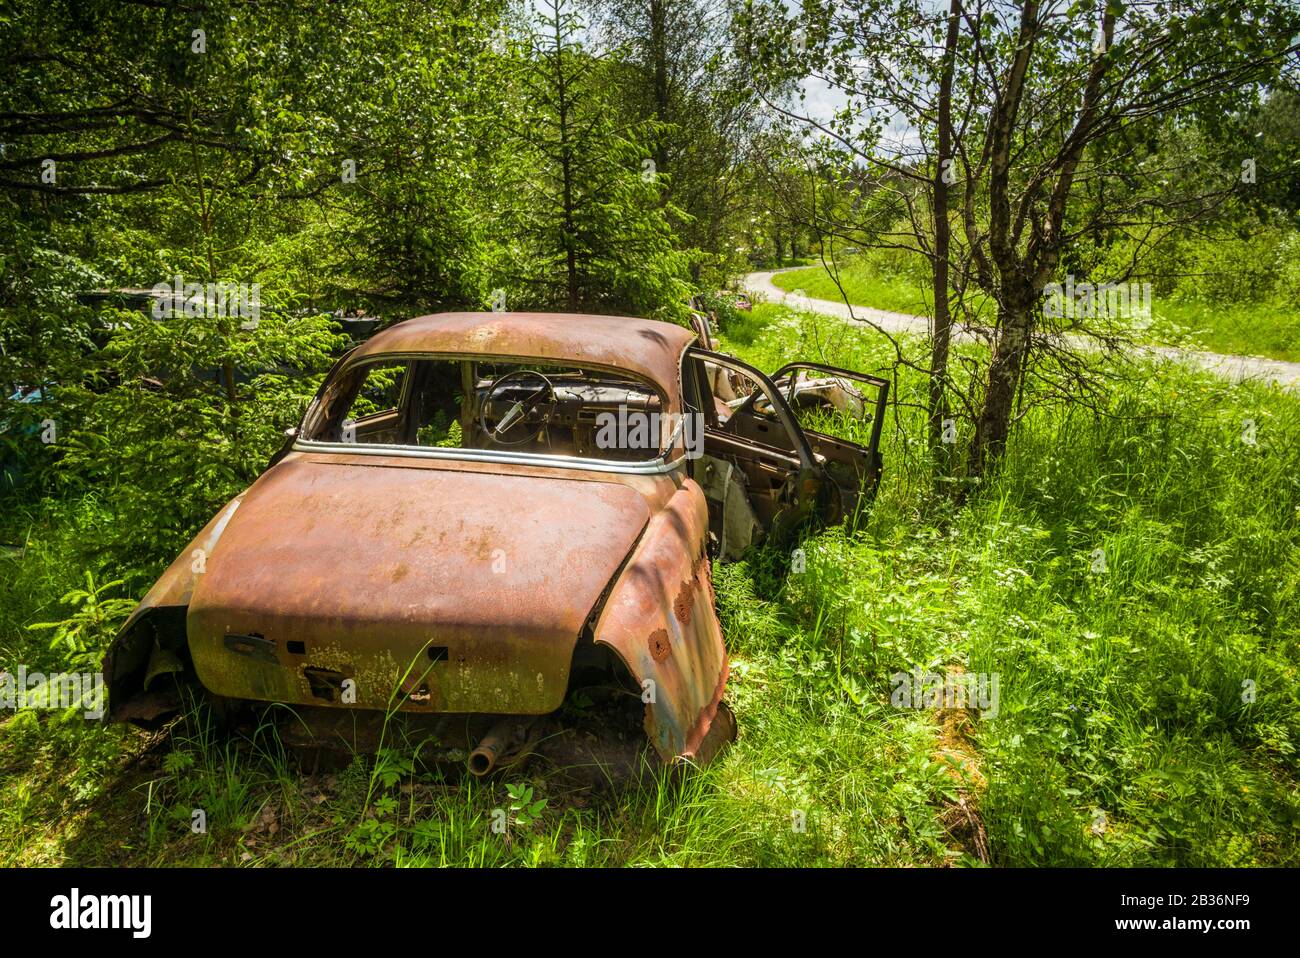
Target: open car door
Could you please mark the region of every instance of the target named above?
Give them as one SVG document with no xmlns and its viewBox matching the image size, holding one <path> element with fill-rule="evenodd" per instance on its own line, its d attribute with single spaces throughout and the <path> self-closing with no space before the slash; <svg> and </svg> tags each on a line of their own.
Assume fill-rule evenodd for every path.
<svg viewBox="0 0 1300 958">
<path fill-rule="evenodd" d="M 875 496 L 881 473 L 880 441 L 889 387 L 888 380 L 819 363 L 799 361 L 785 365 L 774 374 L 772 379 L 794 414 L 814 453 L 826 470 L 839 495 L 838 505 L 832 500 L 821 517 L 826 523 L 833 524 L 856 517 L 860 508 Z"/>
<path fill-rule="evenodd" d="M 688 351 L 683 368 L 683 388 L 687 406 L 703 420 L 703 442 L 690 459 L 693 477 L 699 482 L 709 503 L 710 525 L 721 558 L 737 558 L 752 544 L 797 527 L 814 512 L 824 477 L 812 450 L 775 384 L 760 371 L 728 356 L 693 347 Z M 764 416 L 735 415 L 733 406 L 752 395 L 771 412 Z M 712 386 L 718 381 L 729 383 L 742 394 L 729 402 L 715 395 Z"/>
<path fill-rule="evenodd" d="M 693 471 L 710 504 L 711 524 L 722 558 L 736 558 L 750 545 L 770 535 L 780 536 L 811 517 L 830 525 L 852 517 L 874 492 L 880 473 L 878 446 L 888 381 L 815 363 L 795 363 L 782 368 L 774 379 L 731 357 L 694 347 L 689 351 L 683 381 L 688 404 L 704 421 L 702 454 Z M 861 389 L 869 387 L 877 393 L 870 402 Z M 714 392 L 723 383 L 726 391 Z"/>
</svg>

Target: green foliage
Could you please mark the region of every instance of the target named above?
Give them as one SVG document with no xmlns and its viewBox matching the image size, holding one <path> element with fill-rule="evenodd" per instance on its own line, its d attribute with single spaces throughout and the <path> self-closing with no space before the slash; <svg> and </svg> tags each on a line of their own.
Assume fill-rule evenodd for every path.
<svg viewBox="0 0 1300 958">
<path fill-rule="evenodd" d="M 548 799 L 533 799 L 534 790 L 531 785 L 515 784 L 507 784 L 506 789 L 510 798 L 509 815 L 511 822 L 521 828 L 528 828 L 538 819 L 548 804 Z"/>
<path fill-rule="evenodd" d="M 716 322 L 715 334 L 720 331 L 727 332 L 738 328 L 745 321 L 744 310 L 737 308 L 734 296 L 726 292 L 719 292 L 705 289 L 698 293 L 695 298 L 702 310 L 707 314 L 711 314 Z"/>
<path fill-rule="evenodd" d="M 719 570 L 719 603 L 728 629 L 766 637 L 780 621 L 790 637 L 784 653 L 809 701 L 880 702 L 892 673 L 956 663 L 969 672 L 1001 675 L 998 715 L 978 722 L 972 735 L 988 785 L 978 801 L 995 864 L 1256 864 L 1296 862 L 1294 752 L 1300 731 L 1294 615 L 1300 550 L 1297 409 L 1295 398 L 1257 385 L 1236 387 L 1174 367 L 1131 382 L 1114 379 L 1101 415 L 1067 409 L 1031 413 L 1009 450 L 1007 470 L 960 511 L 922 496 L 904 437 L 921 432 L 920 413 L 900 410 L 902 433 L 885 430 L 886 479 L 869 524 L 856 538 L 833 529 L 804 544 L 806 572 L 787 575 L 777 603 L 757 606 L 738 569 Z M 883 358 L 868 336 L 835 334 L 824 319 L 803 318 L 792 334 L 831 363 L 869 370 Z M 773 369 L 793 336 L 775 310 L 769 327 L 741 352 Z M 1105 550 L 1105 572 L 1092 571 L 1097 548 Z M 900 382 L 904 397 L 922 383 Z"/>
<path fill-rule="evenodd" d="M 753 174 L 764 120 L 755 90 L 745 81 L 742 52 L 734 46 L 732 25 L 712 0 L 607 0 L 588 5 L 594 34 L 619 57 L 601 76 L 614 92 L 608 105 L 622 126 L 637 127 L 649 119 L 641 161 L 653 161 L 657 192 L 669 217 L 679 249 L 691 252 L 691 281 L 706 288 L 716 288 L 745 265 L 744 254 L 752 219 L 770 206 L 757 188 L 763 180 Z"/>
<path fill-rule="evenodd" d="M 90 384 L 69 384 L 60 390 L 57 417 L 64 425 L 55 480 L 66 493 L 96 486 L 118 519 L 100 532 L 98 546 L 115 554 L 124 568 L 140 568 L 175 555 L 216 510 L 250 483 L 284 439 L 283 430 L 296 424 L 340 341 L 325 317 L 263 316 L 255 329 L 225 335 L 208 317 L 176 317 L 157 321 L 123 313 Z M 238 371 L 233 400 L 220 381 L 223 368 Z"/>
<path fill-rule="evenodd" d="M 649 144 L 659 129 L 652 120 L 619 125 L 610 80 L 618 65 L 617 54 L 601 58 L 584 49 L 578 38 L 583 25 L 569 0 L 547 0 L 527 34 L 527 53 L 515 62 L 514 81 L 519 91 L 519 120 L 511 125 L 514 162 L 509 174 L 509 202 L 499 213 L 514 242 L 498 256 L 507 305 L 559 307 L 572 310 L 681 318 L 688 293 L 685 279 L 689 256 L 678 249 L 669 217 L 679 212 L 663 202 Z"/>
<path fill-rule="evenodd" d="M 103 594 L 124 584 L 120 578 L 97 586 L 90 571 L 85 572 L 85 587 L 72 590 L 64 595 L 59 602 L 73 608 L 72 614 L 61 621 L 31 623 L 28 628 L 34 630 L 54 630 L 49 646 L 51 650 L 60 651 L 65 662 L 73 669 L 96 668 L 116 630 L 136 604 L 133 600 L 107 597 Z"/>
</svg>

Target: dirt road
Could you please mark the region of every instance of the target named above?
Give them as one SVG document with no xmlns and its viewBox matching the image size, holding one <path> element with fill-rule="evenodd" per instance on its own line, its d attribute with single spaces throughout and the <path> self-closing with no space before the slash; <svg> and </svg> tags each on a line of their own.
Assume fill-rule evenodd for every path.
<svg viewBox="0 0 1300 958">
<path fill-rule="evenodd" d="M 797 296 L 778 287 L 772 281 L 773 276 L 786 270 L 753 272 L 747 275 L 744 284 L 750 295 L 760 295 L 772 302 L 788 302 L 793 306 L 837 317 L 851 324 L 867 326 L 874 325 L 890 332 L 927 333 L 930 321 L 925 317 L 858 306 L 850 307 L 843 302 Z M 1247 379 L 1260 379 L 1275 382 L 1288 389 L 1300 391 L 1300 363 L 1251 356 L 1229 355 L 1167 347 L 1136 347 L 1146 353 L 1182 363 L 1196 365 L 1235 382 Z M 974 334 L 958 327 L 954 339 L 972 339 Z"/>
</svg>

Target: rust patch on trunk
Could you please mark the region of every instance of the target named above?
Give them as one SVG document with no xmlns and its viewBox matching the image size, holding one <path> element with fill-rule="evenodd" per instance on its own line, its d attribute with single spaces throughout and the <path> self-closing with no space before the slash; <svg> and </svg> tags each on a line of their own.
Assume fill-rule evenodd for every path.
<svg viewBox="0 0 1300 958">
<path fill-rule="evenodd" d="M 666 629 L 657 629 L 648 638 L 649 648 L 653 659 L 657 662 L 661 662 L 667 659 L 671 652 L 670 640 Z"/>
<path fill-rule="evenodd" d="M 683 581 L 674 603 L 674 613 L 677 620 L 684 626 L 688 625 L 691 617 L 694 600 L 696 581 Z"/>
<path fill-rule="evenodd" d="M 200 683 L 216 694 L 231 698 L 386 709 L 395 688 L 406 694 L 400 707 L 461 713 L 544 714 L 561 706 L 573 652 L 584 621 L 651 515 L 649 503 L 638 490 L 621 483 L 446 469 L 434 461 L 360 465 L 341 454 L 316 461 L 289 457 L 265 474 L 245 496 L 194 590 L 186 619 L 189 646 Z M 256 661 L 224 645 L 231 634 L 262 636 L 274 650 L 296 642 L 312 648 L 310 665 L 354 678 L 356 697 L 347 701 L 272 661 Z M 492 568 L 492 550 L 508 553 L 508 566 L 500 573 Z M 430 648 L 455 651 L 432 661 Z M 643 636 L 659 622 L 638 629 Z"/>
</svg>

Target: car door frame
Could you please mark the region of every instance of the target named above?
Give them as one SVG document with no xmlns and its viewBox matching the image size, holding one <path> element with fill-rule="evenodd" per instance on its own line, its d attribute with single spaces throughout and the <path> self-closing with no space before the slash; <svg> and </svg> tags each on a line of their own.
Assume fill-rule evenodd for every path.
<svg viewBox="0 0 1300 958">
<path fill-rule="evenodd" d="M 775 383 L 760 370 L 731 356 L 692 345 L 685 352 L 684 359 L 715 363 L 753 378 L 770 398 L 777 420 L 789 435 L 793 448 L 788 450 L 723 431 L 718 427 L 716 411 L 711 404 L 713 394 L 709 391 L 710 401 L 703 410 L 705 441 L 710 437 L 720 445 L 734 447 L 736 454 L 744 453 L 761 459 L 772 468 L 786 467 L 791 485 L 792 506 L 776 514 L 766 532 L 777 539 L 815 514 L 823 500 L 822 491 L 830 479 L 824 468 L 818 463 L 808 439 Z M 700 388 L 708 389 L 707 377 L 693 376 Z"/>
<path fill-rule="evenodd" d="M 831 436 L 799 426 L 806 436 L 815 437 L 809 443 L 816 447 L 818 439 L 842 449 L 848 447 L 860 450 L 867 456 L 862 472 L 870 478 L 870 489 L 866 490 L 868 502 L 878 487 L 882 471 L 882 459 L 879 448 L 890 385 L 890 380 L 818 362 L 796 360 L 785 364 L 772 375 L 774 382 L 786 375 L 790 375 L 787 393 L 782 396 L 793 413 L 793 399 L 797 384 L 797 378 L 793 373 L 798 370 L 805 369 L 835 378 L 842 378 L 876 387 L 877 394 L 875 401 L 871 435 L 867 445 Z M 840 490 L 847 495 L 850 491 Z"/>
</svg>

